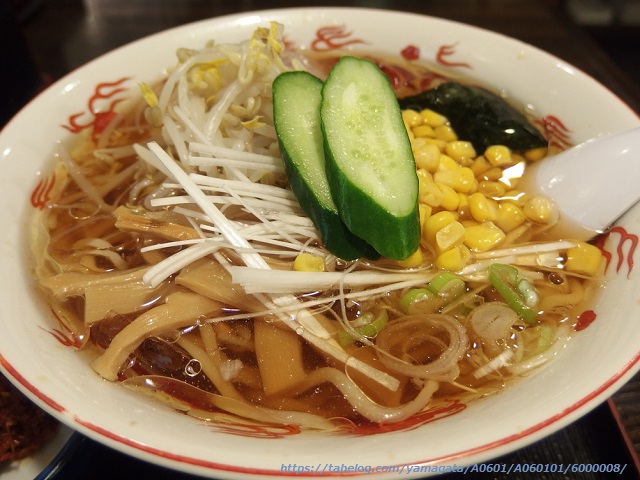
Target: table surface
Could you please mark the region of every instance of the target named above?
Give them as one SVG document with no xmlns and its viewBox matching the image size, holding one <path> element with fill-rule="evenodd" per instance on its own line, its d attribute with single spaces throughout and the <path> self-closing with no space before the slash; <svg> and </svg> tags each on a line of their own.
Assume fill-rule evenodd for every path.
<svg viewBox="0 0 640 480">
<path fill-rule="evenodd" d="M 571 23 L 564 14 L 561 2 L 550 0 L 452 0 L 437 2 L 422 0 L 408 0 L 401 3 L 382 0 L 329 2 L 325 1 L 310 1 L 240 0 L 229 2 L 215 0 L 12 0 L 20 8 L 21 24 L 26 42 L 40 71 L 50 80 L 55 80 L 99 55 L 144 36 L 178 25 L 220 15 L 268 8 L 316 6 L 361 6 L 409 11 L 460 21 L 505 34 L 541 48 L 576 66 L 605 85 L 636 111 L 640 113 L 640 90 L 585 33 Z M 636 376 L 609 400 L 581 419 L 543 440 L 498 460 L 507 464 L 540 463 L 624 463 L 628 465 L 624 479 L 640 478 L 637 460 L 640 453 L 640 376 Z M 124 456 L 83 437 L 76 445 L 76 453 L 55 477 L 59 479 L 136 477 L 149 478 L 153 474 L 161 478 L 189 478 Z M 468 475 L 464 478 L 521 479 L 600 479 L 604 476 L 586 473 L 570 476 L 548 473 L 513 476 L 493 473 Z"/>
</svg>

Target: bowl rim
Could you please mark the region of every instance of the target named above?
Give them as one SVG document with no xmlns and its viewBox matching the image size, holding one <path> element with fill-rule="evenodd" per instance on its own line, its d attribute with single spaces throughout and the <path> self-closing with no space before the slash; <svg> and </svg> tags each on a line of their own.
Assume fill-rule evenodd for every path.
<svg viewBox="0 0 640 480">
<path fill-rule="evenodd" d="M 149 35 L 117 48 L 94 59 L 64 76 L 44 90 L 11 120 L 0 133 L 0 145 L 2 141 L 2 133 L 13 127 L 45 96 L 55 95 L 55 91 L 72 81 L 74 77 L 99 64 L 107 57 L 114 58 L 135 45 L 146 44 L 154 39 L 170 36 L 178 36 L 212 23 L 221 24 L 257 16 L 263 17 L 292 14 L 301 16 L 304 12 L 314 14 L 338 12 L 351 15 L 369 12 L 378 15 L 393 15 L 399 17 L 418 17 L 443 24 L 457 25 L 469 30 L 496 37 L 523 46 L 555 61 L 567 65 L 564 61 L 534 46 L 496 32 L 450 20 L 410 12 L 372 8 L 346 7 L 295 7 L 289 8 L 269 9 L 238 13 L 192 22 Z M 561 412 L 520 432 L 499 440 L 441 458 L 419 458 L 414 463 L 425 463 L 456 459 L 468 462 L 485 460 L 495 456 L 495 446 L 509 446 L 500 454 L 515 450 L 563 427 L 586 413 L 608 396 L 615 387 L 619 387 L 640 369 L 640 351 L 595 390 L 564 408 Z M 70 418 L 66 409 L 22 375 L 9 360 L 0 353 L 0 369 L 28 396 L 69 426 L 100 442 L 105 443 L 127 453 L 127 448 L 133 448 L 149 460 L 160 462 L 171 468 L 176 468 L 176 461 L 180 465 L 190 460 L 140 443 L 133 439 L 119 436 L 76 418 Z M 191 465 L 233 474 L 278 475 L 283 474 L 273 470 L 233 465 L 217 462 L 208 462 L 192 459 Z M 616 95 L 584 73 L 576 69 L 580 74 L 591 80 L 616 99 Z M 631 108 L 625 105 L 632 112 Z"/>
</svg>

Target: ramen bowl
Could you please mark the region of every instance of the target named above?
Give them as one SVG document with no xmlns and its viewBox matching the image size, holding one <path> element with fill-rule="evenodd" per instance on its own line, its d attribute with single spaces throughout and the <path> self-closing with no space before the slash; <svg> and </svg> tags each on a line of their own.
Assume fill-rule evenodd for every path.
<svg viewBox="0 0 640 480">
<path fill-rule="evenodd" d="M 562 60 L 513 39 L 462 24 L 412 14 L 368 9 L 309 8 L 261 11 L 211 19 L 165 31 L 116 50 L 93 61 L 51 85 L 12 120 L 0 134 L 0 151 L 3 167 L 0 209 L 6 230 L 2 244 L 3 284 L 0 293 L 1 305 L 0 365 L 7 376 L 37 403 L 73 429 L 121 452 L 173 469 L 214 478 L 261 478 L 298 475 L 373 475 L 378 478 L 423 477 L 438 471 L 437 467 L 460 467 L 497 457 L 536 441 L 563 427 L 601 403 L 634 374 L 640 366 L 640 322 L 632 320 L 639 311 L 640 273 L 635 266 L 635 249 L 640 231 L 640 207 L 631 208 L 599 242 L 606 258 L 605 287 L 592 300 L 588 317 L 553 361 L 526 378 L 520 379 L 500 393 L 468 403 L 455 402 L 421 413 L 404 422 L 346 432 L 312 432 L 294 427 L 269 427 L 243 422 L 207 423 L 188 416 L 98 376 L 36 294 L 29 262 L 28 218 L 47 201 L 46 175 L 56 143 L 103 123 L 128 90 L 161 77 L 164 71 L 175 63 L 175 50 L 180 47 L 199 48 L 212 38 L 219 42 L 240 42 L 250 37 L 255 28 L 275 21 L 284 25 L 287 45 L 317 51 L 345 48 L 417 57 L 449 75 L 471 77 L 525 106 L 540 120 L 553 142 L 566 146 L 640 125 L 635 113 L 602 85 Z"/>
</svg>

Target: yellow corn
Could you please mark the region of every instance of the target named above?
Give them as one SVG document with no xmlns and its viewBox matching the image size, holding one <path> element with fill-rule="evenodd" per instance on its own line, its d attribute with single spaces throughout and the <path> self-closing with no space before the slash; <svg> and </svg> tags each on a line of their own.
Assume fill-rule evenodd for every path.
<svg viewBox="0 0 640 480">
<path fill-rule="evenodd" d="M 435 236 L 437 232 L 445 226 L 457 220 L 457 214 L 447 211 L 441 211 L 432 215 L 425 220 L 424 227 L 422 235 L 431 245 L 435 245 Z"/>
<path fill-rule="evenodd" d="M 422 137 L 429 137 L 433 138 L 436 136 L 433 127 L 432 127 L 428 125 L 422 124 L 416 126 L 411 129 L 414 136 L 419 138 Z"/>
<path fill-rule="evenodd" d="M 444 226 L 435 233 L 435 246 L 438 252 L 442 253 L 450 249 L 463 243 L 465 236 L 465 228 L 459 221 L 452 221 Z"/>
<path fill-rule="evenodd" d="M 466 141 L 455 140 L 448 143 L 445 148 L 445 153 L 456 161 L 460 164 L 471 164 L 472 160 L 476 157 L 476 153 L 474 147 L 470 142 Z"/>
<path fill-rule="evenodd" d="M 531 221 L 537 223 L 546 224 L 554 218 L 555 209 L 553 203 L 545 197 L 536 195 L 538 196 L 531 197 L 524 205 L 523 210 L 526 218 Z"/>
<path fill-rule="evenodd" d="M 437 256 L 434 262 L 435 266 L 440 269 L 454 272 L 460 270 L 467 265 L 471 257 L 471 254 L 468 248 L 463 245 L 459 245 L 444 252 Z"/>
<path fill-rule="evenodd" d="M 458 193 L 451 187 L 442 183 L 437 185 L 440 190 L 442 194 L 441 202 L 440 203 L 440 207 L 446 210 L 453 211 L 458 210 L 460 201 Z"/>
<path fill-rule="evenodd" d="M 408 128 L 409 129 L 416 126 L 420 125 L 423 121 L 420 113 L 414 110 L 402 110 L 402 117 L 403 121 Z"/>
<path fill-rule="evenodd" d="M 438 167 L 441 153 L 437 145 L 425 142 L 419 142 L 423 139 L 416 139 L 415 144 L 420 146 L 415 147 L 413 150 L 417 168 L 426 170 L 432 173 L 435 172 Z"/>
<path fill-rule="evenodd" d="M 459 201 L 457 210 L 461 218 L 462 217 L 467 217 L 469 213 L 469 206 L 468 197 L 467 195 L 462 193 L 458 193 L 458 197 Z"/>
<path fill-rule="evenodd" d="M 429 172 L 423 169 L 417 171 L 419 183 L 419 202 L 433 207 L 437 207 L 441 204 L 443 196 L 441 189 L 437 186 Z"/>
<path fill-rule="evenodd" d="M 547 223 L 555 217 L 554 204 L 542 197 L 531 197 L 513 187 L 517 184 L 517 177 L 505 176 L 505 170 L 517 163 L 528 161 L 536 161 L 548 154 L 547 148 L 531 149 L 521 155 L 513 152 L 504 145 L 489 146 L 482 155 L 477 155 L 471 142 L 459 140 L 456 133 L 449 124 L 447 118 L 429 109 L 420 111 L 406 110 L 402 112 L 403 118 L 411 143 L 419 179 L 419 210 L 423 249 L 428 246 L 438 254 L 435 261 L 437 267 L 455 271 L 463 267 L 470 259 L 470 250 L 485 251 L 501 244 L 505 238 L 524 228 L 530 231 L 530 223 Z M 398 263 L 405 267 L 415 267 L 423 262 L 423 252 L 419 249 L 411 257 Z M 575 253 L 568 266 L 579 264 Z M 575 267 L 587 272 L 589 267 Z"/>
<path fill-rule="evenodd" d="M 488 220 L 493 221 L 497 220 L 498 216 L 498 205 L 496 201 L 483 195 L 482 193 L 476 192 L 469 196 L 469 211 L 473 219 L 480 223 Z"/>
<path fill-rule="evenodd" d="M 482 179 L 488 181 L 496 181 L 502 178 L 503 174 L 503 170 L 501 168 L 497 167 L 492 167 L 483 172 L 481 176 Z"/>
<path fill-rule="evenodd" d="M 325 266 L 323 258 L 319 256 L 303 252 L 298 255 L 294 261 L 293 269 L 297 271 L 318 272 L 325 271 Z"/>
<path fill-rule="evenodd" d="M 491 221 L 486 221 L 479 224 L 466 227 L 464 244 L 473 251 L 480 252 L 487 251 L 501 244 L 504 240 L 506 236 L 504 232 Z"/>
<path fill-rule="evenodd" d="M 436 138 L 426 137 L 419 137 L 421 138 L 427 143 L 432 144 L 438 147 L 438 148 L 442 153 L 446 147 L 447 142 L 444 140 Z"/>
<path fill-rule="evenodd" d="M 488 161 L 484 156 L 480 156 L 475 158 L 473 162 L 468 166 L 473 172 L 476 177 L 480 177 L 483 173 L 493 167 L 491 165 Z"/>
<path fill-rule="evenodd" d="M 434 130 L 435 138 L 442 140 L 446 142 L 452 142 L 458 140 L 458 138 L 454 130 L 448 125 L 435 126 Z"/>
<path fill-rule="evenodd" d="M 422 252 L 419 247 L 415 252 L 406 259 L 401 261 L 397 261 L 398 265 L 404 268 L 414 268 L 418 267 L 422 264 L 423 258 Z"/>
<path fill-rule="evenodd" d="M 500 202 L 498 208 L 498 217 L 494 223 L 503 231 L 508 232 L 516 228 L 524 223 L 526 219 L 523 210 L 515 204 L 510 202 Z"/>
<path fill-rule="evenodd" d="M 575 273 L 589 276 L 593 276 L 600 272 L 603 256 L 600 249 L 590 244 L 583 242 L 578 242 L 576 246 L 568 249 L 567 252 L 567 259 L 565 263 L 566 270 Z"/>
<path fill-rule="evenodd" d="M 484 154 L 490 164 L 494 166 L 506 167 L 512 165 L 512 158 L 510 149 L 508 147 L 501 145 L 496 145 L 488 147 L 485 151 Z"/>
<path fill-rule="evenodd" d="M 497 181 L 480 181 L 478 184 L 478 192 L 486 196 L 498 199 L 504 196 L 507 188 L 505 184 L 501 182 Z"/>
<path fill-rule="evenodd" d="M 445 184 L 449 186 L 459 193 L 469 193 L 477 189 L 478 184 L 472 170 L 468 167 L 458 167 L 458 168 L 446 170 L 440 170 L 434 173 L 433 177 L 436 183 L 441 184 Z"/>
<path fill-rule="evenodd" d="M 545 147 L 540 147 L 538 148 L 530 149 L 525 152 L 524 151 L 524 156 L 527 160 L 532 161 L 537 161 L 545 157 L 547 153 L 547 148 Z"/>
<path fill-rule="evenodd" d="M 421 231 L 423 230 L 426 219 L 431 216 L 432 212 L 432 207 L 425 204 L 419 204 L 419 218 Z"/>
<path fill-rule="evenodd" d="M 451 170 L 455 170 L 461 167 L 454 159 L 449 156 L 445 154 L 441 154 L 439 158 L 438 171 Z"/>
<path fill-rule="evenodd" d="M 432 127 L 437 127 L 448 123 L 448 119 L 442 115 L 432 110 L 428 109 L 424 109 L 419 113 L 423 123 Z"/>
</svg>

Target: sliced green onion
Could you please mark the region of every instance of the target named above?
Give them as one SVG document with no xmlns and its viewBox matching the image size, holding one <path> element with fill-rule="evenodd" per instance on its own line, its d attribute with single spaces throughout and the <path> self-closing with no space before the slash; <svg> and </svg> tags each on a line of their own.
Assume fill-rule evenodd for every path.
<svg viewBox="0 0 640 480">
<path fill-rule="evenodd" d="M 367 324 L 361 325 L 355 329 L 356 335 L 349 331 L 345 330 L 338 332 L 338 341 L 343 346 L 347 346 L 364 337 L 369 338 L 373 338 L 385 327 L 388 322 L 388 314 L 386 309 L 383 309 L 377 317 Z"/>
<path fill-rule="evenodd" d="M 520 279 L 516 285 L 516 289 L 522 296 L 527 306 L 534 308 L 533 307 L 537 306 L 539 300 L 539 296 L 537 291 L 533 285 L 529 281 L 525 279 Z"/>
<path fill-rule="evenodd" d="M 466 284 L 461 278 L 454 274 L 449 272 L 440 272 L 431 280 L 427 286 L 428 289 L 436 295 L 442 298 L 447 302 L 450 302 L 461 295 L 466 291 Z"/>
<path fill-rule="evenodd" d="M 417 302 L 422 302 L 428 300 L 434 299 L 434 293 L 432 291 L 425 288 L 415 288 L 410 290 L 402 296 L 399 302 L 399 306 L 402 312 L 406 314 L 411 314 L 411 305 Z"/>
<path fill-rule="evenodd" d="M 517 268 L 510 265 L 495 263 L 490 266 L 489 271 L 489 279 L 492 285 L 510 307 L 528 324 L 532 325 L 537 322 L 538 311 L 534 310 L 537 301 L 537 293 L 534 287 L 526 280 L 520 278 Z M 536 301 L 533 305 L 529 305 L 532 301 Z"/>
<path fill-rule="evenodd" d="M 548 325 L 541 325 L 536 327 L 539 336 L 534 355 L 537 355 L 542 353 L 549 349 L 553 343 L 555 339 L 554 330 Z"/>
</svg>

